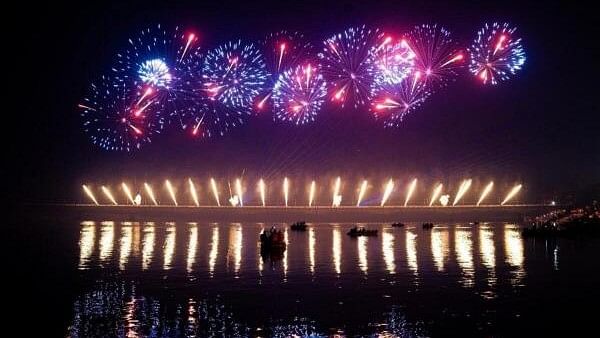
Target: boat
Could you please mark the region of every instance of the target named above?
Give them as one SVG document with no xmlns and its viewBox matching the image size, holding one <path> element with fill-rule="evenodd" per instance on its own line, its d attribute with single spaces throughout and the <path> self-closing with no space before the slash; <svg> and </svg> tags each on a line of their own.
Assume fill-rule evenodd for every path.
<svg viewBox="0 0 600 338">
<path fill-rule="evenodd" d="M 404 227 L 405 225 L 404 223 L 400 222 L 395 222 L 390 225 L 393 227 Z"/>
<path fill-rule="evenodd" d="M 347 234 L 352 237 L 367 236 L 377 236 L 378 230 L 371 229 L 367 229 L 363 227 L 358 227 L 354 226 L 356 227 L 351 228 L 349 232 Z"/>
<path fill-rule="evenodd" d="M 434 226 L 434 224 L 430 222 L 426 222 L 422 224 L 422 228 L 425 229 L 432 229 Z"/>
<path fill-rule="evenodd" d="M 298 231 L 305 231 L 307 226 L 305 221 L 301 221 L 294 223 L 290 226 L 291 230 Z"/>
<path fill-rule="evenodd" d="M 286 244 L 283 232 L 279 230 L 274 226 L 269 229 L 270 230 L 265 230 L 260 234 L 261 250 L 279 250 L 284 251 L 286 248 Z"/>
</svg>

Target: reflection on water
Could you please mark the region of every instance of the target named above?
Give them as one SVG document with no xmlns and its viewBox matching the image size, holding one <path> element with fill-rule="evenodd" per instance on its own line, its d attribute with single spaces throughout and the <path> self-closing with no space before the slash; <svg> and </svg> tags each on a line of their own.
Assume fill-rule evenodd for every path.
<svg viewBox="0 0 600 338">
<path fill-rule="evenodd" d="M 455 233 L 455 248 L 457 257 L 457 261 L 463 273 L 463 277 L 460 282 L 464 287 L 472 287 L 474 284 L 474 273 L 473 252 L 473 248 L 471 236 L 471 228 L 457 227 Z"/>
<path fill-rule="evenodd" d="M 284 232 L 287 249 L 279 262 L 270 262 L 265 272 L 258 237 L 265 224 L 152 223 L 84 222 L 79 229 L 79 274 L 91 274 L 113 270 L 127 272 L 127 276 L 144 273 L 136 282 L 121 279 L 122 273 L 109 280 L 104 273 L 97 279 L 100 283 L 76 298 L 70 336 L 111 335 L 132 337 L 143 336 L 205 336 L 225 332 L 232 336 L 281 336 L 314 334 L 331 335 L 330 329 L 348 321 L 369 321 L 362 326 L 365 332 L 376 332 L 383 336 L 428 335 L 393 302 L 407 297 L 405 292 L 414 293 L 418 305 L 418 294 L 429 288 L 437 289 L 440 285 L 463 297 L 470 294 L 481 295 L 480 299 L 490 299 L 503 292 L 502 287 L 514 288 L 526 284 L 526 249 L 518 227 L 512 224 L 438 225 L 429 231 L 415 225 L 398 228 L 377 224 L 365 225 L 380 230 L 380 237 L 351 238 L 345 234 L 352 224 L 310 224 L 306 232 Z M 225 306 L 215 295 L 233 293 L 248 301 Z M 549 270 L 557 269 L 560 252 L 557 245 L 548 251 Z M 163 295 L 162 283 L 179 290 L 172 297 Z M 324 328 L 316 324 L 320 321 L 339 323 Z M 285 282 L 294 287 L 284 288 L 278 287 Z M 305 316 L 296 315 L 299 310 L 308 311 Z M 362 285 L 358 293 L 354 285 Z M 199 288 L 187 290 L 195 284 Z"/>
</svg>

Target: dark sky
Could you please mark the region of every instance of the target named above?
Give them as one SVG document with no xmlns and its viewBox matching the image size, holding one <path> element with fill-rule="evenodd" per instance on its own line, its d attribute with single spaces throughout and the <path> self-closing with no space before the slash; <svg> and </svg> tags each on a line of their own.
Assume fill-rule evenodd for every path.
<svg viewBox="0 0 600 338">
<path fill-rule="evenodd" d="M 235 177 L 244 172 L 249 176 L 310 178 L 337 175 L 383 179 L 392 176 L 405 181 L 414 175 L 431 184 L 439 179 L 453 186 L 463 177 L 471 176 L 482 182 L 492 178 L 504 187 L 519 181 L 526 183 L 529 200 L 539 200 L 560 192 L 582 189 L 600 183 L 600 134 L 598 130 L 598 54 L 594 49 L 598 35 L 594 28 L 593 9 L 569 7 L 565 4 L 550 2 L 531 4 L 520 1 L 459 3 L 422 1 L 320 1 L 238 2 L 197 0 L 188 2 L 172 1 L 115 2 L 33 5 L 23 11 L 23 25 L 12 32 L 19 75 L 17 80 L 19 104 L 14 128 L 6 124 L 4 128 L 15 135 L 9 150 L 15 158 L 10 168 L 15 171 L 9 183 L 20 197 L 28 201 L 81 200 L 80 184 L 84 182 L 114 184 L 122 179 L 159 181 L 167 177 Z M 316 42 L 348 27 L 365 23 L 401 33 L 420 23 L 439 23 L 451 30 L 458 40 L 469 42 L 481 24 L 496 20 L 509 21 L 518 27 L 527 55 L 526 67 L 512 80 L 495 87 L 484 86 L 464 75 L 445 90 L 433 96 L 398 129 L 383 129 L 374 123 L 367 112 L 323 111 L 314 125 L 297 128 L 273 122 L 271 116 L 261 116 L 227 135 L 197 142 L 175 133 L 165 136 L 135 154 L 110 153 L 94 147 L 82 130 L 77 106 L 91 80 L 109 72 L 116 52 L 136 30 L 158 23 L 195 28 L 200 34 L 207 49 L 234 37 L 254 41 L 271 32 L 283 29 L 302 31 Z"/>
</svg>

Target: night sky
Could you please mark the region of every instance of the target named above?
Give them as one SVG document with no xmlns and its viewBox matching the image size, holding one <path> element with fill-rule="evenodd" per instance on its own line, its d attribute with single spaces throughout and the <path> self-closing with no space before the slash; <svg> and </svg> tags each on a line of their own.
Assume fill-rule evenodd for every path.
<svg viewBox="0 0 600 338">
<path fill-rule="evenodd" d="M 261 2 L 193 1 L 143 2 L 54 5 L 34 5 L 23 11 L 23 27 L 14 27 L 10 34 L 16 41 L 12 57 L 17 58 L 16 96 L 19 103 L 16 111 L 5 110 L 5 130 L 16 135 L 9 142 L 9 151 L 15 159 L 9 169 L 13 174 L 5 178 L 24 201 L 81 201 L 81 183 L 116 184 L 122 179 L 160 181 L 167 177 L 236 177 L 242 174 L 277 179 L 284 176 L 307 178 L 340 175 L 344 177 L 384 179 L 391 176 L 406 181 L 414 175 L 432 184 L 437 178 L 455 186 L 462 177 L 476 177 L 483 182 L 492 179 L 507 187 L 518 181 L 525 184 L 528 200 L 537 201 L 565 192 L 583 190 L 600 183 L 600 134 L 598 130 L 598 53 L 594 49 L 597 39 L 591 8 L 569 8 L 559 3 L 526 4 L 522 1 L 459 3 L 420 1 L 338 1 Z M 137 30 L 158 24 L 195 28 L 207 49 L 231 39 L 259 40 L 269 33 L 284 29 L 301 31 L 318 45 L 321 40 L 350 26 L 366 24 L 401 33 L 417 24 L 438 23 L 452 31 L 455 38 L 470 43 L 482 23 L 506 20 L 517 26 L 527 54 L 525 69 L 509 81 L 496 86 L 483 86 L 474 78 L 463 76 L 429 99 L 397 129 L 382 129 L 366 111 L 323 110 L 316 123 L 300 127 L 274 122 L 270 114 L 259 116 L 224 136 L 198 141 L 176 132 L 161 136 L 137 153 L 107 152 L 94 146 L 83 132 L 77 105 L 94 79 L 109 73 L 116 53 Z M 17 121 L 9 122 L 8 115 L 17 115 Z"/>
</svg>

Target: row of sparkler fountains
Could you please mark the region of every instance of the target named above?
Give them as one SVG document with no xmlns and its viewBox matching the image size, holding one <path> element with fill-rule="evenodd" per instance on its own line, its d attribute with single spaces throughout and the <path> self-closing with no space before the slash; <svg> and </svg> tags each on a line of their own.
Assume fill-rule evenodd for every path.
<svg viewBox="0 0 600 338">
<path fill-rule="evenodd" d="M 433 206 L 437 201 L 443 206 L 448 206 L 450 201 L 450 195 L 443 194 L 443 184 L 439 183 L 435 187 L 430 198 L 428 206 Z M 244 207 L 244 193 L 241 179 L 237 178 L 234 185 L 235 194 L 230 193 L 229 203 L 234 206 Z M 128 185 L 124 182 L 120 185 L 130 205 L 142 205 L 142 197 L 139 192 L 134 196 Z M 451 205 L 454 206 L 458 204 L 471 187 L 472 179 L 465 179 L 460 185 Z M 341 188 L 341 178 L 337 177 L 333 186 L 332 207 L 339 207 L 342 201 Z M 379 206 L 384 207 L 389 200 L 395 187 L 395 182 L 391 178 L 385 186 L 383 194 Z M 188 183 L 190 196 L 195 206 L 200 207 L 200 200 L 196 186 L 190 177 Z M 407 207 L 413 196 L 417 186 L 417 179 L 415 178 L 408 185 L 403 206 Z M 368 180 L 363 180 L 358 191 L 356 206 L 359 207 L 364 200 L 368 187 Z M 174 206 L 179 206 L 175 189 L 169 180 L 165 180 L 165 187 Z M 267 188 L 264 180 L 260 179 L 258 183 L 258 190 L 262 206 L 266 207 L 266 196 Z M 500 205 L 504 205 L 514 198 L 522 188 L 522 184 L 516 184 L 507 194 Z M 478 206 L 486 199 L 493 190 L 494 182 L 490 181 L 484 188 L 476 204 Z M 217 206 L 221 206 L 220 194 L 215 179 L 211 178 L 209 184 Z M 308 198 L 308 207 L 315 207 L 316 187 L 314 179 L 310 184 Z M 290 180 L 286 177 L 283 181 L 282 186 L 284 201 L 284 206 L 288 206 L 290 186 Z M 143 187 L 148 198 L 152 201 L 153 205 L 159 205 L 152 187 L 148 183 L 144 183 Z M 109 188 L 101 185 L 102 194 L 114 205 L 119 205 Z M 83 185 L 84 192 L 95 205 L 100 205 L 91 188 L 87 185 Z"/>
</svg>

